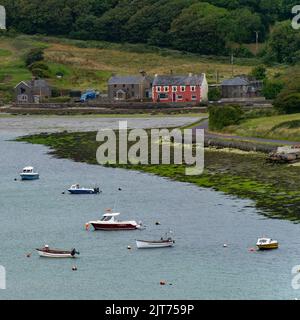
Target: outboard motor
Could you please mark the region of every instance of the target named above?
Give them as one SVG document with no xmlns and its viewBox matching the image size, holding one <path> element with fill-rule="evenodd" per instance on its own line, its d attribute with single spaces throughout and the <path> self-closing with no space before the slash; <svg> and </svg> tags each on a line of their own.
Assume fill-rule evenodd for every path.
<svg viewBox="0 0 300 320">
<path fill-rule="evenodd" d="M 100 192 L 100 190 L 97 186 L 97 188 L 94 188 L 94 192 L 97 194 L 101 193 Z"/>
<path fill-rule="evenodd" d="M 78 255 L 81 253 L 77 251 L 76 251 L 75 247 L 73 250 L 72 248 L 71 254 L 73 257 L 77 254 Z"/>
</svg>

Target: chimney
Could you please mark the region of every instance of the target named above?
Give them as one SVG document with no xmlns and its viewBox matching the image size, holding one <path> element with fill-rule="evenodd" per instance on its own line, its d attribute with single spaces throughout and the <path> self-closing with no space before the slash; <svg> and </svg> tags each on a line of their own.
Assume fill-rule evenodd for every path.
<svg viewBox="0 0 300 320">
<path fill-rule="evenodd" d="M 147 73 L 143 70 L 140 70 L 140 74 L 144 77 L 145 77 Z"/>
</svg>

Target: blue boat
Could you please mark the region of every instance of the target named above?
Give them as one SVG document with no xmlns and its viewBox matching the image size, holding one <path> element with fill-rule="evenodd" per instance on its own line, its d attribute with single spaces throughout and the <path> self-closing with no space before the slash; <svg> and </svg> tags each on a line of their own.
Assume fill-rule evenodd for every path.
<svg viewBox="0 0 300 320">
<path fill-rule="evenodd" d="M 34 168 L 32 167 L 25 167 L 20 174 L 22 180 L 35 180 L 39 179 L 39 173 L 35 172 L 34 173 Z"/>
<path fill-rule="evenodd" d="M 97 188 L 86 188 L 80 187 L 79 183 L 74 185 L 72 185 L 68 191 L 72 194 L 98 194 L 100 193 L 100 189 L 96 187 Z"/>
</svg>

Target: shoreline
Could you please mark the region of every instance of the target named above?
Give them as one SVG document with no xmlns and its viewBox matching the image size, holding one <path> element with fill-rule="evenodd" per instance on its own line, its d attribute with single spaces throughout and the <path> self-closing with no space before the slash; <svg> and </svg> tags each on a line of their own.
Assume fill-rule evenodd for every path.
<svg viewBox="0 0 300 320">
<path fill-rule="evenodd" d="M 264 216 L 276 219 L 286 219 L 295 222 L 300 222 L 300 216 L 299 212 L 300 202 L 300 182 L 297 178 L 300 173 L 300 167 L 286 165 L 274 166 L 266 163 L 265 158 L 265 154 L 258 152 L 240 152 L 230 149 L 215 149 L 205 148 L 205 172 L 200 176 L 185 176 L 185 165 L 104 165 L 107 167 L 116 168 L 120 168 L 148 173 L 163 177 L 177 181 L 188 183 L 193 183 L 199 187 L 210 188 L 218 192 L 222 192 L 235 197 L 252 200 Z M 96 151 L 100 144 L 96 142 L 96 132 L 62 132 L 58 133 L 46 133 L 24 136 L 16 139 L 17 141 L 44 145 L 50 148 L 49 153 L 58 158 L 65 158 L 70 159 L 76 162 L 84 162 L 88 164 L 99 165 L 96 160 Z"/>
</svg>

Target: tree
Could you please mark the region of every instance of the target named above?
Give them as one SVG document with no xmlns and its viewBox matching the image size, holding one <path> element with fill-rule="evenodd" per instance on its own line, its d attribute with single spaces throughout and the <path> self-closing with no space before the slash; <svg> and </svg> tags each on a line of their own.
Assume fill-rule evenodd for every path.
<svg viewBox="0 0 300 320">
<path fill-rule="evenodd" d="M 283 89 L 284 88 L 284 84 L 282 81 L 276 80 L 266 80 L 264 83 L 263 89 L 262 91 L 263 95 L 266 99 L 273 100 L 277 98 L 277 97 Z"/>
<path fill-rule="evenodd" d="M 26 66 L 29 66 L 36 62 L 44 60 L 44 53 L 43 49 L 39 48 L 34 48 L 36 49 L 31 49 L 27 55 L 25 59 Z"/>
<path fill-rule="evenodd" d="M 209 128 L 212 130 L 221 130 L 226 126 L 238 124 L 242 117 L 243 113 L 242 109 L 238 106 L 213 106 L 209 108 Z"/>
<path fill-rule="evenodd" d="M 290 93 L 282 92 L 281 95 L 280 93 L 274 103 L 274 107 L 280 111 L 281 112 L 288 114 L 295 113 L 299 113 L 300 111 L 300 93 Z"/>
<path fill-rule="evenodd" d="M 250 75 L 254 77 L 255 79 L 260 80 L 265 80 L 267 76 L 267 69 L 262 65 L 256 67 L 252 70 Z"/>
<path fill-rule="evenodd" d="M 226 25 L 226 18 L 228 15 L 228 11 L 214 6 L 207 3 L 197 3 L 192 5 L 188 8 L 183 10 L 181 14 L 172 22 L 170 33 L 173 38 L 173 46 L 178 49 L 188 51 L 204 54 L 226 54 L 226 44 L 224 30 L 224 25 Z"/>
<path fill-rule="evenodd" d="M 276 24 L 272 32 L 269 40 L 267 45 L 267 49 L 265 55 L 265 61 L 272 61 L 282 63 L 295 63 L 299 60 L 300 54 L 300 31 L 295 30 L 291 27 L 291 21 L 283 21 L 285 22 L 280 22 Z"/>
</svg>

